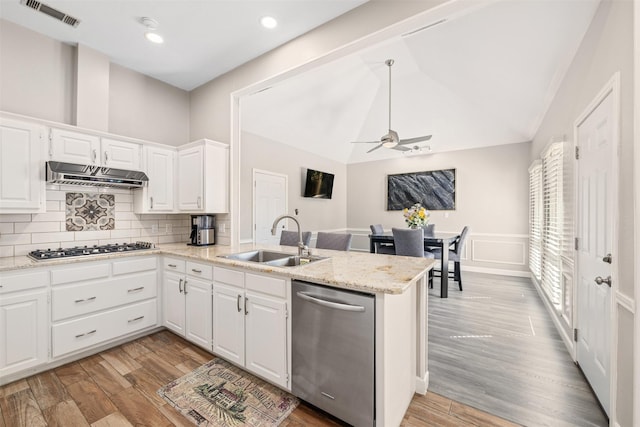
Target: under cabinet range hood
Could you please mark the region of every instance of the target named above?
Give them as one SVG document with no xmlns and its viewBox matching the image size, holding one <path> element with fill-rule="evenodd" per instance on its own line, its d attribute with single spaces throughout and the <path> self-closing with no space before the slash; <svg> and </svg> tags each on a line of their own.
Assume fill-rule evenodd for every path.
<svg viewBox="0 0 640 427">
<path fill-rule="evenodd" d="M 105 187 L 126 188 L 128 189 L 146 187 L 148 183 L 148 178 L 145 172 L 110 168 L 102 166 L 76 164 L 53 161 L 48 161 L 46 164 L 46 183 Z"/>
</svg>

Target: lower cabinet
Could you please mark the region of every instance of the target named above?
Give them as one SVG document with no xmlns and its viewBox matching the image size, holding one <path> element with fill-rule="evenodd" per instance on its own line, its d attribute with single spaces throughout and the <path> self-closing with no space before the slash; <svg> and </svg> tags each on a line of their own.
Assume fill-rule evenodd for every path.
<svg viewBox="0 0 640 427">
<path fill-rule="evenodd" d="M 49 282 L 48 275 L 44 271 L 25 273 L 7 273 L 0 275 L 0 379 L 12 374 L 34 368 L 47 362 L 48 356 L 48 344 L 49 338 L 47 312 L 47 289 Z"/>
<path fill-rule="evenodd" d="M 287 322 L 288 312 L 284 279 L 243 272 L 220 267 L 214 267 L 213 302 L 213 349 L 215 353 L 280 386 L 289 389 Z"/>
<path fill-rule="evenodd" d="M 51 272 L 51 329 L 52 357 L 57 358 L 158 325 L 157 288 L 157 257 L 151 257 L 138 257 L 109 261 L 99 261 L 55 268 Z"/>
<path fill-rule="evenodd" d="M 210 265 L 202 264 L 175 258 L 165 257 L 163 261 L 164 265 L 163 290 L 163 302 L 164 326 L 194 343 L 210 351 L 212 350 L 212 285 L 211 281 L 212 269 Z"/>
</svg>

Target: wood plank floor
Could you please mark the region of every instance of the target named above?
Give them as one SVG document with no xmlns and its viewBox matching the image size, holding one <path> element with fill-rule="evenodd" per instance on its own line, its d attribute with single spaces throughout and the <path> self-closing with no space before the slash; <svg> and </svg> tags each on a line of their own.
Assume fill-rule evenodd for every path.
<svg viewBox="0 0 640 427">
<path fill-rule="evenodd" d="M 435 278 L 434 287 L 429 292 L 428 336 L 428 358 L 430 378 L 429 390 L 440 395 L 488 412 L 522 425 L 533 426 L 606 426 L 608 421 L 580 370 L 573 362 L 530 279 L 518 278 L 463 272 L 464 291 L 460 292 L 456 282 L 449 282 L 449 299 L 440 299 L 439 279 Z"/>
<path fill-rule="evenodd" d="M 169 382 L 184 375 L 213 358 L 210 354 L 167 331 L 162 331 L 67 365 L 0 387 L 0 427 L 74 426 L 113 427 L 142 426 L 156 427 L 169 426 L 193 426 L 155 393 L 157 389 Z M 415 396 L 406 414 L 402 425 L 407 427 L 450 426 L 515 426 L 510 422 L 433 393 L 429 393 L 425 396 Z M 341 426 L 340 422 L 303 402 L 281 425 L 285 427 L 320 426 Z"/>
</svg>

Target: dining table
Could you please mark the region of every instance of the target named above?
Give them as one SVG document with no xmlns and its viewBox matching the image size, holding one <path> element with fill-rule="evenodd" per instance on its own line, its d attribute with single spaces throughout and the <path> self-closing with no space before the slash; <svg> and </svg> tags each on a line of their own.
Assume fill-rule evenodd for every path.
<svg viewBox="0 0 640 427">
<path fill-rule="evenodd" d="M 440 264 L 441 278 L 441 285 L 440 298 L 448 298 L 449 249 L 460 237 L 460 233 L 434 233 L 433 235 L 424 235 L 424 244 L 425 250 L 429 250 L 431 248 L 440 248 L 441 250 L 442 256 Z M 376 243 L 394 243 L 394 239 L 392 233 L 385 233 L 381 234 L 369 234 L 370 246 L 370 253 L 376 253 Z"/>
</svg>

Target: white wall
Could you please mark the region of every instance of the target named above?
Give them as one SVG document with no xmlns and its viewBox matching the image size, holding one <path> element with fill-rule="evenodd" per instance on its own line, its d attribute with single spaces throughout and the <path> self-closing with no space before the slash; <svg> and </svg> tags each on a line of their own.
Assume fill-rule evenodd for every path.
<svg viewBox="0 0 640 427">
<path fill-rule="evenodd" d="M 133 213 L 133 194 L 131 190 L 112 189 L 98 191 L 102 193 L 115 194 L 115 230 L 89 231 L 66 231 L 65 214 L 65 192 L 77 192 L 96 193 L 96 190 L 83 189 L 76 186 L 67 186 L 49 185 L 46 195 L 46 213 L 32 214 L 0 214 L 0 257 L 18 256 L 27 255 L 31 250 L 64 247 L 102 245 L 102 244 L 144 241 L 158 243 L 188 242 L 190 230 L 190 215 L 179 215 L 137 214 Z M 166 234 L 166 224 L 171 224 L 172 230 L 171 234 Z M 158 233 L 151 232 L 154 225 L 158 227 Z"/>
<path fill-rule="evenodd" d="M 52 39 L 7 21 L 0 19 L 0 110 L 76 126 L 76 48 Z M 109 70 L 109 88 L 108 105 L 100 106 L 99 110 L 108 110 L 108 129 L 100 129 L 116 134 L 177 146 L 189 142 L 189 93 L 152 78 L 111 63 Z M 107 102 L 103 96 L 101 103 Z"/>
<path fill-rule="evenodd" d="M 327 231 L 342 230 L 346 229 L 347 207 L 347 169 L 346 165 L 303 151 L 281 143 L 269 140 L 247 132 L 243 132 L 241 142 L 242 161 L 240 175 L 240 186 L 241 192 L 240 201 L 241 219 L 240 240 L 250 240 L 252 236 L 252 213 L 253 199 L 252 174 L 254 168 L 286 175 L 288 176 L 288 213 L 292 215 L 295 209 L 299 209 L 298 218 L 304 231 Z M 332 199 L 315 199 L 302 197 L 303 188 L 302 175 L 302 170 L 308 168 L 335 174 Z"/>
<path fill-rule="evenodd" d="M 616 252 L 619 257 L 619 277 L 618 292 L 615 296 L 618 315 L 615 322 L 618 334 L 617 382 L 614 387 L 617 396 L 615 419 L 620 426 L 638 425 L 640 420 L 633 420 L 633 403 L 638 401 L 638 397 L 634 397 L 631 376 L 633 369 L 632 346 L 628 344 L 634 337 L 633 314 L 626 306 L 634 304 L 634 267 L 640 262 L 638 253 L 634 253 L 633 186 L 634 153 L 633 124 L 634 111 L 633 106 L 633 1 L 609 1 L 602 2 L 586 35 L 533 141 L 530 159 L 537 158 L 551 137 L 564 134 L 572 144 L 574 121 L 586 108 L 591 101 L 616 72 L 620 71 L 621 89 L 621 124 L 619 162 L 619 245 Z M 632 302 L 624 305 L 623 301 Z"/>
<path fill-rule="evenodd" d="M 436 224 L 436 231 L 447 232 L 458 232 L 466 225 L 470 227 L 470 236 L 466 244 L 464 268 L 471 269 L 500 270 L 512 274 L 526 274 L 528 253 L 528 170 L 530 143 L 515 144 L 406 157 L 390 160 L 352 164 L 348 166 L 347 191 L 347 227 L 354 232 L 369 234 L 369 224 L 381 223 L 387 231 L 392 227 L 406 227 L 401 211 L 386 211 L 387 183 L 387 175 L 401 173 L 446 169 L 456 169 L 456 209 L 452 211 L 431 211 L 430 222 Z M 361 237 L 356 240 L 356 246 L 368 245 L 368 240 Z"/>
</svg>

